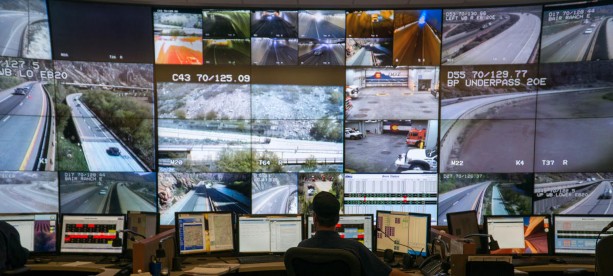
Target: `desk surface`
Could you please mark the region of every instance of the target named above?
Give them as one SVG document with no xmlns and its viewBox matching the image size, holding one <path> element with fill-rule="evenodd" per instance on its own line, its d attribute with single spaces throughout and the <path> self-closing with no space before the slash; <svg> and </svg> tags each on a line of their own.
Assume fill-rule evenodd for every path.
<svg viewBox="0 0 613 276">
<path fill-rule="evenodd" d="M 50 263 L 38 264 L 25 264 L 33 271 L 65 271 L 80 272 L 99 273 L 96 275 L 105 276 L 112 276 L 118 273 L 121 269 L 112 268 L 108 268 L 114 265 L 110 264 L 97 264 L 90 262 L 48 262 Z"/>
</svg>

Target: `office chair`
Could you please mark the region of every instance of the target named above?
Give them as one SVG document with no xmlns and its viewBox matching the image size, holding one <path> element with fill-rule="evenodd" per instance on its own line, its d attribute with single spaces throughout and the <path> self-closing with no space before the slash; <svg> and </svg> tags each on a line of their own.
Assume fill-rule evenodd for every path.
<svg viewBox="0 0 613 276">
<path fill-rule="evenodd" d="M 343 249 L 330 249 L 312 248 L 292 247 L 285 252 L 284 259 L 287 275 L 291 276 L 314 275 L 322 276 L 331 275 L 340 275 L 361 276 L 361 266 L 357 256 L 351 252 Z"/>
<path fill-rule="evenodd" d="M 613 260 L 613 235 L 604 238 L 599 241 L 596 246 L 596 267 L 597 275 L 601 276 L 608 275 L 613 275 L 613 262 L 610 261 Z"/>
</svg>

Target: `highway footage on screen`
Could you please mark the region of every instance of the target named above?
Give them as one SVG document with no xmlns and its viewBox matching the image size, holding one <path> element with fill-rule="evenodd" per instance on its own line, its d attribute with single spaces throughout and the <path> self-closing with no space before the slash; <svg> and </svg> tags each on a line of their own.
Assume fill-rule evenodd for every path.
<svg viewBox="0 0 613 276">
<path fill-rule="evenodd" d="M 165 225 L 174 224 L 175 212 L 183 212 L 204 211 L 208 212 L 217 211 L 230 211 L 239 214 L 251 214 L 251 197 L 252 173 L 158 173 L 158 174 L 158 206 L 160 214 L 160 224 Z"/>
<path fill-rule="evenodd" d="M 55 213 L 59 212 L 58 199 L 58 181 L 56 172 L 36 172 L 0 171 L 0 210 L 4 213 L 39 213 L 50 212 Z"/>
<path fill-rule="evenodd" d="M 14 1 L 4 1 L 0 2 L 0 15 L 2 18 L 2 25 L 4 26 L 0 32 L 0 55 L 8 57 L 19 57 L 37 59 L 51 59 L 51 48 L 47 8 L 46 0 L 16 0 Z"/>
<path fill-rule="evenodd" d="M 298 177 L 298 173 L 254 173 L 252 184 L 252 214 L 298 214 L 298 193 L 297 189 Z"/>
<path fill-rule="evenodd" d="M 538 173 L 535 175 L 534 196 L 534 214 L 583 214 L 608 215 L 613 214 L 613 210 L 610 207 L 613 201 L 613 186 L 610 184 L 613 178 L 613 174 L 609 173 Z"/>
<path fill-rule="evenodd" d="M 438 200 L 438 225 L 447 225 L 447 221 L 446 214 L 456 212 L 472 210 L 476 210 L 479 224 L 483 224 L 483 215 L 528 215 L 532 214 L 532 192 L 534 188 L 534 174 L 481 174 L 477 173 L 469 174 L 456 173 L 458 174 L 445 173 L 439 175 Z"/>
<path fill-rule="evenodd" d="M 53 92 L 52 87 L 56 75 L 52 68 L 51 61 L 4 57 L 0 57 L 0 170 L 15 171 L 56 171 L 55 149 L 52 137 L 55 130 L 55 120 L 52 101 Z"/>
<path fill-rule="evenodd" d="M 609 60 L 613 58 L 613 52 L 611 51 L 613 35 L 611 16 L 613 15 L 613 5 L 604 5 L 600 6 L 584 7 L 568 9 L 557 9 L 545 10 L 543 14 L 543 19 L 541 53 L 541 63 L 572 62 L 588 61 Z"/>
<path fill-rule="evenodd" d="M 156 211 L 155 192 L 156 174 L 149 172 L 97 172 L 61 172 L 59 175 L 60 203 L 62 213 L 97 214 L 125 214 L 129 211 L 144 211 L 151 212 Z"/>
<path fill-rule="evenodd" d="M 154 169 L 153 102 L 153 65 L 147 64 L 83 62 L 63 61 L 55 61 L 54 67 L 57 72 L 61 72 L 67 77 L 53 86 L 55 98 L 55 111 L 57 118 L 57 166 L 59 171 L 113 171 L 117 172 L 150 171 Z"/>
</svg>

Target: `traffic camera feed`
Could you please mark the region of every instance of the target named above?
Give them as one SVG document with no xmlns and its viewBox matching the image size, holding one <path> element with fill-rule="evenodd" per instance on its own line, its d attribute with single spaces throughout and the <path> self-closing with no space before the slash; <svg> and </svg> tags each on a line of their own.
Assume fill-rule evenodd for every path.
<svg viewBox="0 0 613 276">
<path fill-rule="evenodd" d="M 532 192 L 534 189 L 534 174 L 495 174 L 467 173 L 449 174 L 445 173 L 439 175 L 438 200 L 438 225 L 447 225 L 446 214 L 461 211 L 476 210 L 479 224 L 483 224 L 483 216 L 488 215 L 528 215 L 532 214 Z"/>
<path fill-rule="evenodd" d="M 203 22 L 203 38 L 209 38 L 220 39 L 224 38 L 243 39 L 250 37 L 250 11 L 246 10 L 202 10 Z"/>
<path fill-rule="evenodd" d="M 3 27 L 0 31 L 0 52 L 1 56 L 14 57 L 19 57 L 51 60 L 51 45 L 49 31 L 49 27 L 46 0 L 15 0 L 13 1 L 4 1 L 0 2 L 0 13 Z"/>
<path fill-rule="evenodd" d="M 298 38 L 293 38 L 289 39 L 283 38 L 252 38 L 251 52 L 253 65 L 277 65 L 281 66 L 298 65 Z"/>
<path fill-rule="evenodd" d="M 613 187 L 611 184 L 613 177 L 613 173 L 538 173 L 535 175 L 534 198 L 534 214 L 541 214 L 613 214 L 613 209 L 609 208 L 613 202 Z"/>
<path fill-rule="evenodd" d="M 253 11 L 251 17 L 251 31 L 252 37 L 282 38 L 297 38 L 298 36 L 297 24 L 298 16 L 298 11 L 270 10 L 264 10 L 262 11 Z"/>
<path fill-rule="evenodd" d="M 160 214 L 160 224 L 165 225 L 174 224 L 175 212 L 192 212 L 203 211 L 207 212 L 222 211 L 233 212 L 237 214 L 251 214 L 251 189 L 252 173 L 158 173 L 158 206 Z"/>
<path fill-rule="evenodd" d="M 155 54 L 155 64 L 184 64 L 199 65 L 203 64 L 202 29 L 202 14 L 197 10 L 162 10 L 160 9 L 153 12 L 154 28 Z"/>
<path fill-rule="evenodd" d="M 441 33 L 442 19 L 441 10 L 400 10 L 394 12 L 394 30 L 393 61 L 393 66 L 422 65 L 440 65 Z"/>
<path fill-rule="evenodd" d="M 67 75 L 63 81 L 53 84 L 49 89 L 55 93 L 55 111 L 57 118 L 57 166 L 59 171 L 124 172 L 141 172 L 154 170 L 154 157 L 155 145 L 153 123 L 153 66 L 149 64 L 55 61 L 54 69 Z M 110 149 L 114 147 L 120 151 Z"/>
<path fill-rule="evenodd" d="M 345 112 L 347 119 L 352 120 L 418 119 L 438 119 L 438 84 L 439 71 L 437 67 L 409 67 L 400 69 L 380 68 L 346 69 L 346 92 L 351 99 L 351 105 L 346 105 Z"/>
<path fill-rule="evenodd" d="M 58 199 L 58 181 L 56 172 L 28 172 L 6 171 L 0 171 L 0 208 L 3 213 L 39 213 L 50 212 L 55 213 L 59 212 Z"/>
<path fill-rule="evenodd" d="M 298 202 L 297 183 L 298 173 L 253 173 L 252 190 L 252 214 L 298 214 Z"/>
<path fill-rule="evenodd" d="M 613 59 L 613 52 L 610 50 L 613 45 L 613 21 L 610 19 L 613 14 L 613 5 L 604 5 L 602 6 L 584 7 L 568 9 L 560 9 L 558 8 L 546 9 L 543 14 L 543 30 L 541 49 L 541 63 L 570 62 L 590 61 L 609 60 Z"/>
<path fill-rule="evenodd" d="M 148 172 L 143 173 L 131 172 L 107 172 L 103 173 L 81 172 L 62 172 L 59 179 L 61 213 L 115 214 L 127 213 L 129 211 L 146 211 L 151 212 L 156 210 L 155 193 L 156 174 Z"/>
<path fill-rule="evenodd" d="M 540 34 L 542 8 L 538 6 L 521 6 L 509 8 L 455 9 L 445 10 L 443 16 L 442 65 L 449 65 L 523 64 L 536 63 L 538 59 L 538 49 Z"/>
<path fill-rule="evenodd" d="M 50 137 L 55 132 L 53 105 L 53 90 L 49 90 L 53 81 L 48 78 L 48 74 L 54 75 L 51 61 L 0 57 L 0 171 L 52 171 L 56 170 L 54 143 Z"/>
<path fill-rule="evenodd" d="M 327 172 L 323 173 L 298 173 L 298 210 L 299 214 L 312 215 L 313 211 L 313 200 L 317 193 L 324 191 L 333 194 L 338 200 L 340 204 L 340 214 L 344 214 L 344 189 L 343 191 L 344 184 L 343 173 L 338 173 Z"/>
</svg>

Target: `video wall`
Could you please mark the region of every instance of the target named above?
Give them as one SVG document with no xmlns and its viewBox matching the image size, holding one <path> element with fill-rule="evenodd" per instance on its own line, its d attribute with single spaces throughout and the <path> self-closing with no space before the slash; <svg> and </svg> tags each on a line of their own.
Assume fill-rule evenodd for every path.
<svg viewBox="0 0 613 276">
<path fill-rule="evenodd" d="M 219 9 L 186 7 L 165 7 L 51 0 L 0 1 L 0 68 L 0 213 L 62 213 L 113 214 L 131 211 L 158 211 L 163 225 L 174 224 L 174 212 L 205 211 L 230 211 L 240 214 L 286 214 L 309 213 L 314 195 L 327 190 L 338 197 L 344 214 L 374 214 L 378 210 L 430 213 L 433 224 L 446 225 L 446 213 L 476 209 L 479 216 L 533 214 L 612 214 L 613 187 L 613 5 L 520 6 L 449 9 L 340 10 Z"/>
</svg>

